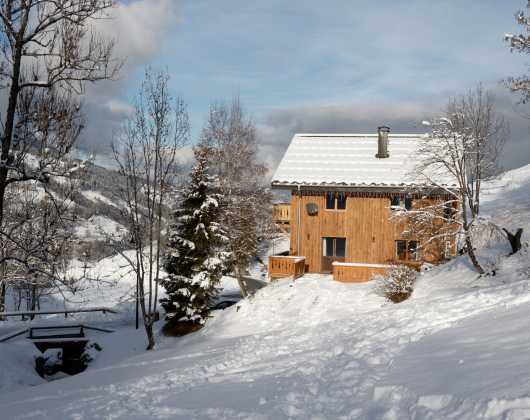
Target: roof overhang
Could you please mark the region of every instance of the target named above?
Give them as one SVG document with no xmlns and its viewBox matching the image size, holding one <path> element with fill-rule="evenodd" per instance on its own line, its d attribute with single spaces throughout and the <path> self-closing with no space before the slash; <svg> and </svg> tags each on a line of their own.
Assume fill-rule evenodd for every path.
<svg viewBox="0 0 530 420">
<path fill-rule="evenodd" d="M 364 186 L 360 185 L 328 184 L 303 184 L 274 182 L 271 183 L 271 188 L 276 190 L 317 191 L 325 192 L 326 191 L 352 192 L 367 193 L 373 192 L 401 194 L 408 194 L 412 193 L 416 194 L 433 195 L 444 195 L 454 193 L 458 190 L 456 186 L 439 186 L 417 185 L 368 185 Z"/>
</svg>

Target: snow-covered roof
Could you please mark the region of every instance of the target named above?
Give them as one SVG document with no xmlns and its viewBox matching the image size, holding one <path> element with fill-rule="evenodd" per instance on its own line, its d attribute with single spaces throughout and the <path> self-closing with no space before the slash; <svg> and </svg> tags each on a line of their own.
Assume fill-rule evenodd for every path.
<svg viewBox="0 0 530 420">
<path fill-rule="evenodd" d="M 414 178 L 413 173 L 418 161 L 416 152 L 422 135 L 414 134 L 388 134 L 388 148 L 389 158 L 376 158 L 378 139 L 378 134 L 295 134 L 285 154 L 272 179 L 272 187 L 305 186 L 329 186 L 333 185 L 349 187 L 401 187 L 426 183 Z M 453 186 L 454 182 L 446 180 L 436 180 L 438 185 Z"/>
</svg>

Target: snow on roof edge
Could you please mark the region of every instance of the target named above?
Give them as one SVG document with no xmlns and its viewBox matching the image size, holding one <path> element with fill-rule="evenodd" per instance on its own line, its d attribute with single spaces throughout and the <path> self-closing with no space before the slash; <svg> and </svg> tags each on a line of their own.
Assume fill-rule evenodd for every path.
<svg viewBox="0 0 530 420">
<path fill-rule="evenodd" d="M 435 187 L 444 188 L 456 188 L 458 184 L 442 184 L 436 185 L 424 183 L 423 184 L 415 183 L 403 183 L 399 184 L 383 183 L 376 184 L 374 183 L 370 184 L 364 183 L 329 183 L 323 182 L 319 183 L 315 183 L 292 181 L 287 181 L 271 180 L 271 188 L 291 188 L 299 186 L 302 187 L 318 187 L 349 188 L 357 188 L 361 189 L 368 188 L 383 188 L 394 189 L 399 188 L 422 187 L 431 188 Z"/>
<path fill-rule="evenodd" d="M 293 137 L 310 137 L 357 137 L 361 138 L 372 137 L 378 137 L 378 133 L 317 133 L 295 133 Z M 414 134 L 392 133 L 391 131 L 388 135 L 389 138 L 393 137 L 396 138 L 422 138 L 425 134 Z"/>
</svg>

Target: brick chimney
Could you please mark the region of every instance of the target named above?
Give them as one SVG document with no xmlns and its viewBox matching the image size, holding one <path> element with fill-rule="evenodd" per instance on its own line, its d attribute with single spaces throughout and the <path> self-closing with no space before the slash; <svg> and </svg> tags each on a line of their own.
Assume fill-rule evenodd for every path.
<svg viewBox="0 0 530 420">
<path fill-rule="evenodd" d="M 377 157 L 375 158 L 387 158 L 389 157 L 388 148 L 388 135 L 390 131 L 390 128 L 386 126 L 381 126 L 379 127 L 378 128 L 378 152 L 375 156 Z"/>
</svg>

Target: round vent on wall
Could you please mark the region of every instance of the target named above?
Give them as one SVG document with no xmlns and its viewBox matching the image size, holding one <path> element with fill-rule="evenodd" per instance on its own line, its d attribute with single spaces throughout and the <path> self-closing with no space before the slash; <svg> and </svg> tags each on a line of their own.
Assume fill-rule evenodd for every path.
<svg viewBox="0 0 530 420">
<path fill-rule="evenodd" d="M 306 209 L 309 216 L 314 216 L 318 214 L 318 205 L 315 203 L 310 203 L 306 204 Z"/>
</svg>

